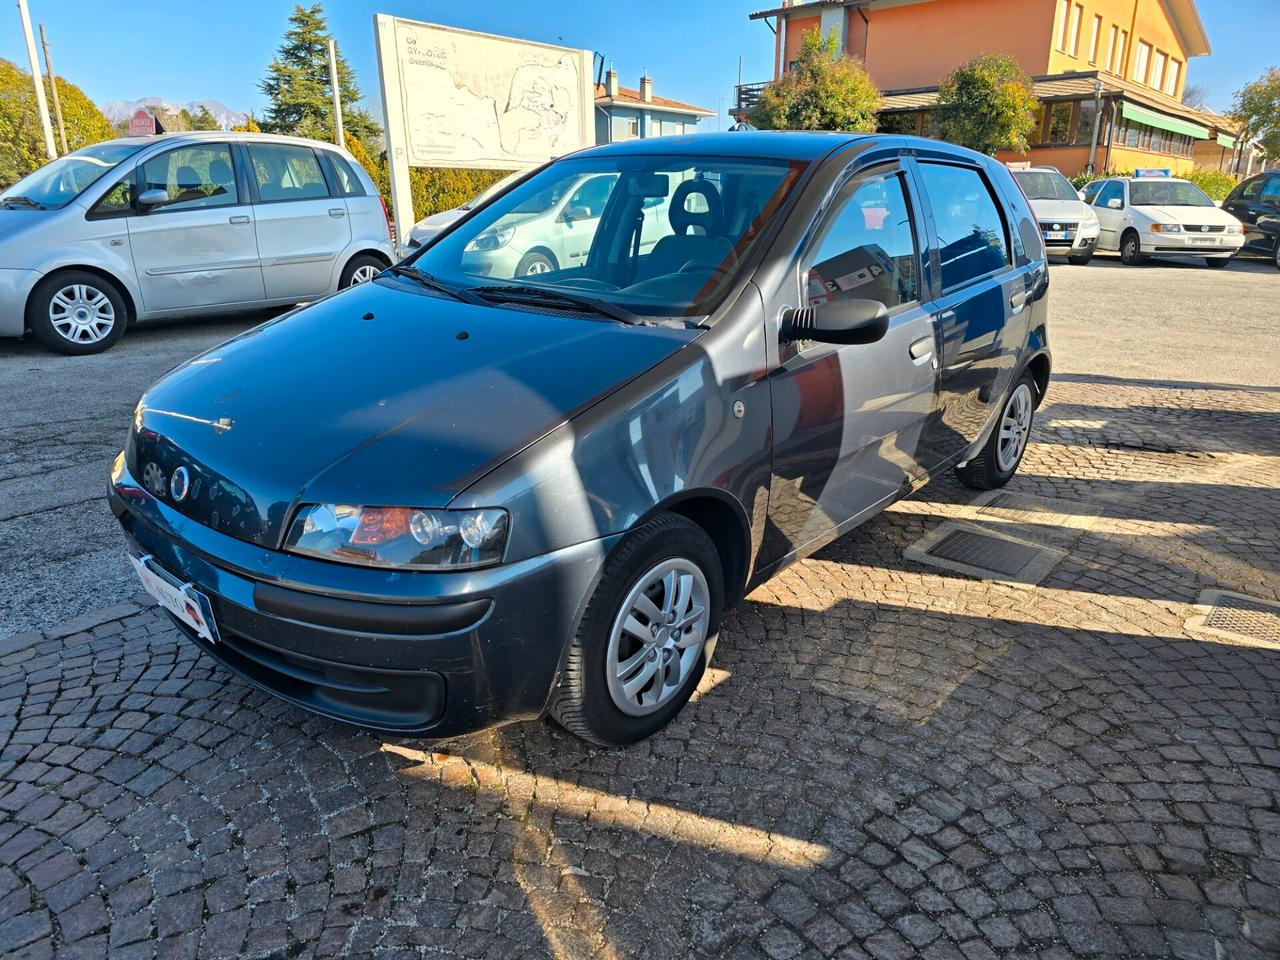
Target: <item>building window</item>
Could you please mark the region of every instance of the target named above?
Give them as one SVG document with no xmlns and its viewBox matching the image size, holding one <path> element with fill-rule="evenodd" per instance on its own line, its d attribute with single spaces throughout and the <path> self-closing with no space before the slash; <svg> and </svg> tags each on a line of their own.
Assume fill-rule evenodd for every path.
<svg viewBox="0 0 1280 960">
<path fill-rule="evenodd" d="M 1152 66 L 1152 71 L 1150 79 L 1150 85 L 1154 88 L 1160 90 L 1164 90 L 1166 70 L 1168 59 L 1168 55 L 1161 51 L 1156 51 Z"/>
<path fill-rule="evenodd" d="M 635 139 L 640 137 L 640 127 L 638 118 L 633 117 L 624 119 L 624 132 L 623 136 L 627 139 Z"/>
<path fill-rule="evenodd" d="M 1181 63 L 1176 59 L 1171 59 L 1166 76 L 1165 92 L 1171 96 L 1177 96 L 1180 77 Z"/>
<path fill-rule="evenodd" d="M 1128 31 L 1120 30 L 1120 38 L 1117 50 L 1117 57 L 1113 72 L 1118 76 L 1123 76 L 1126 57 L 1127 53 L 1128 35 Z"/>
<path fill-rule="evenodd" d="M 1048 144 L 1061 145 L 1070 144 L 1072 137 L 1072 122 L 1073 104 L 1069 102 L 1052 104 L 1049 108 L 1050 114 L 1049 119 Z"/>
<path fill-rule="evenodd" d="M 1148 79 L 1148 70 L 1153 46 L 1144 41 L 1139 41 L 1136 48 L 1137 52 L 1132 78 L 1136 82 L 1146 84 Z"/>
<path fill-rule="evenodd" d="M 1101 36 L 1103 20 L 1100 15 L 1095 15 L 1093 19 L 1093 23 L 1091 36 L 1089 60 L 1090 64 L 1096 65 L 1098 61 L 1099 48 Z"/>
<path fill-rule="evenodd" d="M 1078 57 L 1083 13 L 1083 8 L 1082 4 L 1077 3 L 1074 7 L 1071 18 L 1068 40 L 1068 48 L 1069 52 L 1072 57 Z"/>
<path fill-rule="evenodd" d="M 1107 62 L 1106 67 L 1109 72 L 1116 73 L 1116 68 L 1115 62 L 1118 34 L 1118 26 L 1114 24 L 1109 29 L 1107 52 Z"/>
<path fill-rule="evenodd" d="M 1093 100 L 1079 101 L 1076 114 L 1075 131 L 1072 142 L 1076 145 L 1091 145 L 1094 133 L 1095 119 L 1097 115 L 1097 102 Z"/>
<path fill-rule="evenodd" d="M 1059 51 L 1066 52 L 1069 26 L 1071 4 L 1070 0 L 1059 0 L 1058 9 L 1058 29 L 1056 39 L 1056 46 Z"/>
</svg>

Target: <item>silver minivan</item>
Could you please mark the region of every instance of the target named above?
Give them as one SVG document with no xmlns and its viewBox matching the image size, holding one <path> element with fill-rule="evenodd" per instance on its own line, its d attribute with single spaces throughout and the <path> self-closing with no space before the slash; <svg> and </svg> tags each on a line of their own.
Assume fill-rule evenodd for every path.
<svg viewBox="0 0 1280 960">
<path fill-rule="evenodd" d="M 300 303 L 371 278 L 393 261 L 393 250 L 385 208 L 370 177 L 347 152 L 329 143 L 272 135 L 207 131 L 119 139 L 92 145 L 45 165 L 0 194 L 0 336 L 20 337 L 28 330 L 53 350 L 68 354 L 97 353 L 112 347 L 134 320 L 228 312 Z"/>
</svg>

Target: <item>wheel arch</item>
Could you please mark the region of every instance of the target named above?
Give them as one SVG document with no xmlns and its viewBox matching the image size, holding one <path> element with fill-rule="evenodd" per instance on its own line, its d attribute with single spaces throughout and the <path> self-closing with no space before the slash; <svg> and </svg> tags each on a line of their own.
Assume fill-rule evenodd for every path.
<svg viewBox="0 0 1280 960">
<path fill-rule="evenodd" d="M 1051 372 L 1051 360 L 1048 352 L 1040 352 L 1030 357 L 1023 370 L 1030 373 L 1036 383 L 1036 405 L 1039 406 L 1047 391 Z"/>
<path fill-rule="evenodd" d="M 63 263 L 46 273 L 32 287 L 23 306 L 23 320 L 25 329 L 30 329 L 25 318 L 36 290 L 53 278 L 67 272 L 78 271 L 94 275 L 113 285 L 125 302 L 126 310 L 126 324 L 131 324 L 138 319 L 138 308 L 133 292 L 128 284 L 119 277 L 99 266 L 79 263 Z"/>
<path fill-rule="evenodd" d="M 750 563 L 750 526 L 746 512 L 740 503 L 730 493 L 712 488 L 699 488 L 680 492 L 655 507 L 640 522 L 658 512 L 669 512 L 682 516 L 701 527 L 715 544 L 721 561 L 726 608 L 733 606 L 743 596 Z"/>
</svg>

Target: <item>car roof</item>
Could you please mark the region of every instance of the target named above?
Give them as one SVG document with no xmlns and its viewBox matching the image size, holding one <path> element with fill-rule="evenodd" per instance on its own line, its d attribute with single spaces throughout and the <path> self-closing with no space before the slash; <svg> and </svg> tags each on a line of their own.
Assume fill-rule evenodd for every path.
<svg viewBox="0 0 1280 960">
<path fill-rule="evenodd" d="M 1138 177 L 1130 176 L 1128 177 L 1120 177 L 1108 178 L 1119 181 L 1132 183 L 1137 182 L 1170 183 L 1191 183 L 1184 178 L 1170 177 Z"/>
<path fill-rule="evenodd" d="M 570 155 L 575 157 L 592 156 L 715 156 L 781 160 L 812 161 L 820 159 L 845 146 L 862 141 L 888 146 L 913 147 L 971 158 L 981 157 L 972 151 L 939 141 L 897 134 L 859 134 L 843 132 L 803 131 L 760 131 L 756 130 L 689 134 L 654 138 L 640 138 L 589 147 Z"/>
<path fill-rule="evenodd" d="M 175 144 L 212 140 L 223 141 L 287 143 L 337 150 L 341 149 L 336 144 L 326 141 L 282 135 L 241 131 L 204 130 L 200 131 L 177 131 L 147 136 L 118 138 L 109 142 L 134 144 L 140 147 L 152 145 Z"/>
</svg>

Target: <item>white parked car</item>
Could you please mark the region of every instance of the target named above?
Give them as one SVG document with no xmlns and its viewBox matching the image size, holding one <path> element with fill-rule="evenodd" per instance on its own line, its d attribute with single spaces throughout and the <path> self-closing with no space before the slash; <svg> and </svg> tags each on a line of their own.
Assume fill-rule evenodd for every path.
<svg viewBox="0 0 1280 960">
<path fill-rule="evenodd" d="M 457 207 L 436 213 L 420 220 L 411 229 L 407 245 L 407 249 L 416 249 L 454 223 L 464 215 L 504 190 L 508 185 L 526 175 L 529 170 L 520 170 L 498 180 L 484 189 L 471 199 Z"/>
<path fill-rule="evenodd" d="M 1098 241 L 1100 227 L 1098 218 L 1089 205 L 1057 169 L 1050 167 L 1034 167 L 1027 169 L 1016 169 L 1011 172 L 1025 193 L 1039 224 L 1046 249 L 1050 256 L 1065 256 L 1072 264 L 1085 265 L 1090 261 Z"/>
<path fill-rule="evenodd" d="M 304 302 L 372 277 L 393 261 L 387 215 L 372 180 L 349 154 L 332 144 L 279 136 L 208 131 L 119 139 L 90 146 L 46 164 L 0 194 L 0 336 L 21 337 L 27 329 L 55 351 L 70 354 L 98 353 L 112 346 L 134 320 L 228 312 Z"/>
<path fill-rule="evenodd" d="M 1244 232 L 1240 221 L 1220 208 L 1199 188 L 1188 181 L 1169 177 L 1119 177 L 1094 181 L 1087 185 L 1084 194 L 1093 206 L 1101 225 L 1099 249 L 1119 251 L 1124 264 L 1136 265 L 1149 256 L 1186 256 L 1203 257 L 1206 265 L 1223 268 L 1244 243 Z"/>
</svg>

